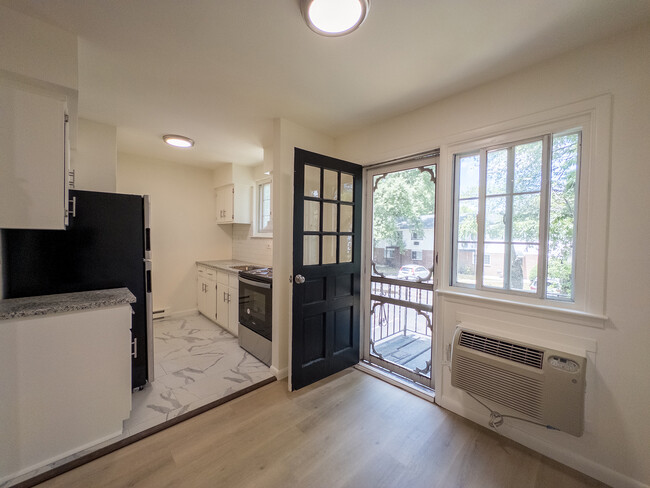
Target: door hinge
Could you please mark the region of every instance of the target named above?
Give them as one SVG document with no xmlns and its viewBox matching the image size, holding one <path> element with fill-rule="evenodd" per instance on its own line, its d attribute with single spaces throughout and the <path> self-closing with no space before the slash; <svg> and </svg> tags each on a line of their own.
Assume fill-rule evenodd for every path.
<svg viewBox="0 0 650 488">
<path fill-rule="evenodd" d="M 131 355 L 133 359 L 137 359 L 138 355 L 137 354 L 137 337 L 134 337 L 132 343 L 131 342 L 132 347 L 132 351 Z"/>
<path fill-rule="evenodd" d="M 64 122 L 67 123 L 69 122 L 69 116 L 70 115 L 66 114 L 64 116 Z"/>
</svg>

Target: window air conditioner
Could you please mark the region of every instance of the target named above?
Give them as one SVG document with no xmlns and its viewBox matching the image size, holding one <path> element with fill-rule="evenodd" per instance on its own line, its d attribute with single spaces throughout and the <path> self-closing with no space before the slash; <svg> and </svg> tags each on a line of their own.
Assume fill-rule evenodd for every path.
<svg viewBox="0 0 650 488">
<path fill-rule="evenodd" d="M 453 386 L 504 406 L 524 415 L 530 420 L 543 424 L 579 437 L 583 434 L 586 358 L 573 354 L 476 332 L 459 326 L 454 336 L 452 351 L 451 382 Z"/>
</svg>

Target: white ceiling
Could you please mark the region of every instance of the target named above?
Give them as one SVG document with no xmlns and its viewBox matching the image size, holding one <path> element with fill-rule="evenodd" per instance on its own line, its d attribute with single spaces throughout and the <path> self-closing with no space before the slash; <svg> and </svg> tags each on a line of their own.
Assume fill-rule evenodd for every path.
<svg viewBox="0 0 650 488">
<path fill-rule="evenodd" d="M 390 117 L 421 107 L 435 100 L 504 75 L 583 44 L 650 20 L 650 0 L 372 0 L 368 18 L 361 28 L 345 38 L 327 38 L 316 35 L 304 24 L 297 0 L 0 0 L 1 4 L 59 26 L 79 36 L 79 116 L 118 127 L 118 151 L 208 166 L 223 162 L 253 164 L 262 161 L 264 147 L 272 144 L 272 119 L 280 117 L 335 137 Z M 197 140 L 194 150 L 181 150 L 165 147 L 160 137 L 166 133 L 184 134 Z"/>
</svg>

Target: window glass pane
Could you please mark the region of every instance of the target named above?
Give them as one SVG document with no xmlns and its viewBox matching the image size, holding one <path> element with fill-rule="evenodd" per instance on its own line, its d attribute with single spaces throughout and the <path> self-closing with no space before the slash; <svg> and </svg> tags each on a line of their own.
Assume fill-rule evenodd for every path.
<svg viewBox="0 0 650 488">
<path fill-rule="evenodd" d="M 323 236 L 323 259 L 322 264 L 329 264 L 336 263 L 337 257 L 337 252 L 336 248 L 337 242 L 337 236 Z"/>
<path fill-rule="evenodd" d="M 337 232 L 337 204 L 329 203 L 323 203 L 323 232 Z"/>
<path fill-rule="evenodd" d="M 330 170 L 324 170 L 324 177 L 323 198 L 333 200 L 338 199 L 338 172 Z"/>
<path fill-rule="evenodd" d="M 501 242 L 505 241 L 505 231 L 506 227 L 505 223 L 506 201 L 506 197 L 486 197 L 485 224 L 485 241 L 497 241 Z"/>
<path fill-rule="evenodd" d="M 345 173 L 341 173 L 341 201 L 353 202 L 354 196 L 354 177 L 351 175 Z"/>
<path fill-rule="evenodd" d="M 515 290 L 533 293 L 536 291 L 537 264 L 539 247 L 536 245 L 511 245 L 510 268 L 510 289 Z"/>
<path fill-rule="evenodd" d="M 513 195 L 512 226 L 512 242 L 522 242 L 535 243 L 539 242 L 539 214 L 540 198 L 539 194 Z"/>
<path fill-rule="evenodd" d="M 478 199 L 473 199 L 471 200 L 461 200 L 459 203 L 458 234 L 458 240 L 463 241 L 476 241 L 478 233 L 477 221 L 478 207 Z"/>
<path fill-rule="evenodd" d="M 271 182 L 259 185 L 259 197 L 258 232 L 272 232 L 271 202 Z"/>
<path fill-rule="evenodd" d="M 303 239 L 303 265 L 319 265 L 319 236 L 310 235 L 306 235 Z"/>
<path fill-rule="evenodd" d="M 474 154 L 461 157 L 460 160 L 460 171 L 459 194 L 459 198 L 467 198 L 478 197 L 479 177 L 479 154 Z"/>
<path fill-rule="evenodd" d="M 514 165 L 514 192 L 517 193 L 533 191 L 539 191 L 541 187 L 542 169 L 542 140 L 515 146 Z"/>
<path fill-rule="evenodd" d="M 456 282 L 464 284 L 476 284 L 476 243 L 459 243 L 458 246 L 456 258 L 456 272 L 457 270 Z"/>
<path fill-rule="evenodd" d="M 573 299 L 573 282 L 574 268 L 573 259 L 575 240 L 576 190 L 578 171 L 578 164 L 579 132 L 553 137 L 552 147 L 550 193 L 547 268 L 547 296 L 564 299 Z"/>
<path fill-rule="evenodd" d="M 353 206 L 349 205 L 340 205 L 340 232 L 353 232 Z"/>
<path fill-rule="evenodd" d="M 501 194 L 505 194 L 507 190 L 508 151 L 507 149 L 500 149 L 502 150 L 491 151 L 487 153 L 487 167 L 486 190 L 486 195 Z"/>
<path fill-rule="evenodd" d="M 305 165 L 305 174 L 304 195 L 314 197 L 320 197 L 320 168 L 313 166 Z"/>
<path fill-rule="evenodd" d="M 304 231 L 320 231 L 320 202 L 309 201 L 305 200 L 304 203 Z"/>
<path fill-rule="evenodd" d="M 340 236 L 339 241 L 340 239 L 339 246 L 339 262 L 341 263 L 352 262 L 352 236 Z"/>
<path fill-rule="evenodd" d="M 483 270 L 483 285 L 489 287 L 500 288 L 504 288 L 504 268 L 505 244 L 492 244 L 486 244 L 484 249 Z"/>
</svg>

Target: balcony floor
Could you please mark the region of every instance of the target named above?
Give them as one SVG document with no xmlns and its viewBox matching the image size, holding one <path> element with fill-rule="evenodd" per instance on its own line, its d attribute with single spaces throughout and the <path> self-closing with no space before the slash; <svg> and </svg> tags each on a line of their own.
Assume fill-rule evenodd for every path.
<svg viewBox="0 0 650 488">
<path fill-rule="evenodd" d="M 374 345 L 375 349 L 385 360 L 411 370 L 418 368 L 423 370 L 426 369 L 426 362 L 431 359 L 431 337 L 413 333 L 407 333 L 406 335 L 402 334 L 396 335 L 385 339 Z"/>
</svg>

